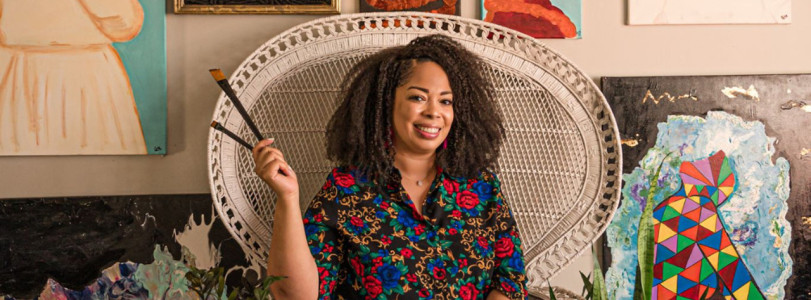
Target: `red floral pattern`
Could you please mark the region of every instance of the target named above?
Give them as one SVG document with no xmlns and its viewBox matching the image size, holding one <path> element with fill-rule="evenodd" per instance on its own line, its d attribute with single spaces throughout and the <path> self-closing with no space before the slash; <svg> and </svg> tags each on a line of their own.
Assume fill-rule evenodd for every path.
<svg viewBox="0 0 811 300">
<path fill-rule="evenodd" d="M 309 205 L 303 220 L 310 250 L 315 259 L 319 274 L 319 299 L 484 299 L 492 290 L 498 290 L 512 299 L 526 299 L 527 295 L 523 254 L 517 226 L 508 204 L 502 197 L 500 183 L 493 173 L 485 172 L 471 179 L 453 177 L 440 170 L 419 213 L 400 183 L 401 177 L 395 169 L 385 195 L 381 195 L 375 185 L 355 167 L 339 167 L 332 171 L 322 189 Z"/>
</svg>

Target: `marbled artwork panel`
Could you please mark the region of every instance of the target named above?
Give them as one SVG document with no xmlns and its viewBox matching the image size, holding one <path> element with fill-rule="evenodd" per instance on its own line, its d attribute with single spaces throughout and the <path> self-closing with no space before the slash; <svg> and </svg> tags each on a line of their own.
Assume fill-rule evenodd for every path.
<svg viewBox="0 0 811 300">
<path fill-rule="evenodd" d="M 740 254 L 741 261 L 764 296 L 770 299 L 793 299 L 811 294 L 811 288 L 805 283 L 811 281 L 811 226 L 806 224 L 811 216 L 811 154 L 811 139 L 804 130 L 811 127 L 811 108 L 806 101 L 811 98 L 811 75 L 755 75 L 745 76 L 624 77 L 603 79 L 603 91 L 617 119 L 623 144 L 623 194 L 620 206 L 607 232 L 608 250 L 606 260 L 610 266 L 606 277 L 611 299 L 629 299 L 633 297 L 635 276 L 638 271 L 637 232 L 641 216 L 649 198 L 656 205 L 677 194 L 684 181 L 679 174 L 682 163 L 701 161 L 721 151 L 725 152 L 735 176 L 736 185 L 723 206 L 718 205 L 718 218 L 730 241 L 733 247 L 725 253 L 731 255 Z M 670 218 L 659 214 L 660 221 Z M 673 219 L 670 225 L 680 228 Z M 685 230 L 690 226 L 679 222 Z M 657 188 L 649 194 L 653 185 Z M 682 213 L 690 210 L 682 207 Z M 717 290 L 719 296 L 725 291 Z"/>
<path fill-rule="evenodd" d="M 154 292 L 182 295 L 187 291 L 183 276 L 189 264 L 204 270 L 218 265 L 228 271 L 227 281 L 230 286 L 240 286 L 242 277 L 255 281 L 264 272 L 258 264 L 250 261 L 216 215 L 210 194 L 182 195 L 50 198 L 38 199 L 0 199 L 0 295 L 8 295 L 22 299 L 30 299 L 38 295 L 69 295 L 71 291 L 109 296 L 110 288 L 132 287 L 128 291 L 135 294 Z"/>
</svg>

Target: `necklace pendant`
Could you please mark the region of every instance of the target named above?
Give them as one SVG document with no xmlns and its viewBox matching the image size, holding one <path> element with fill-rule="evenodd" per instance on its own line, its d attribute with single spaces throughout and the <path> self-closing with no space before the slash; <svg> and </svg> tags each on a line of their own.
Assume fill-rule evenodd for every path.
<svg viewBox="0 0 811 300">
<path fill-rule="evenodd" d="M 422 181 L 417 181 L 417 185 L 420 186 L 422 185 Z"/>
</svg>

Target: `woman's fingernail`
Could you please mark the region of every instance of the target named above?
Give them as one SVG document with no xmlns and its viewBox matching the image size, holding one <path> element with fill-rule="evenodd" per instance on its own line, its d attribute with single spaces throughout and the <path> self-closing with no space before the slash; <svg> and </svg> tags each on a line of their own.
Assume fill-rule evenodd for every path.
<svg viewBox="0 0 811 300">
<path fill-rule="evenodd" d="M 271 141 L 269 142 L 272 143 L 275 141 L 275 138 L 268 138 L 267 140 Z"/>
</svg>

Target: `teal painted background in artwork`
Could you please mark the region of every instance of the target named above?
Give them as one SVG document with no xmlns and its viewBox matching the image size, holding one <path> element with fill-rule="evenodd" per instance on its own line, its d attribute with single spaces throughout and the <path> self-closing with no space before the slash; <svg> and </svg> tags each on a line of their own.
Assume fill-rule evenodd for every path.
<svg viewBox="0 0 811 300">
<path fill-rule="evenodd" d="M 581 34 L 582 27 L 581 26 L 582 4 L 581 0 L 551 0 L 551 3 L 563 11 L 570 19 L 575 25 L 577 29 L 577 37 L 578 39 L 582 37 Z"/>
<path fill-rule="evenodd" d="M 165 14 L 165 2 L 154 0 L 140 0 L 144 13 L 144 22 L 140 33 L 132 40 L 122 43 L 114 43 L 113 45 L 119 53 L 128 74 L 133 91 L 144 135 L 146 146 L 149 154 L 166 154 L 167 110 L 167 92 Z"/>
</svg>

